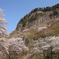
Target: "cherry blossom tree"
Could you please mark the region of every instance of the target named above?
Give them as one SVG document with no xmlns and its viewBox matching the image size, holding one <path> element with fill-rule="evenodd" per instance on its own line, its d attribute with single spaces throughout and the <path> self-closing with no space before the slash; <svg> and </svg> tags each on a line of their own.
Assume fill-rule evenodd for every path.
<svg viewBox="0 0 59 59">
<path fill-rule="evenodd" d="M 23 57 L 29 50 L 29 49 L 25 44 L 25 42 L 21 39 L 23 38 L 12 38 L 8 40 L 9 45 L 8 46 L 9 58 L 15 59 L 13 58 L 18 59 L 17 55 L 18 56 L 22 56 Z M 14 55 L 13 56 L 13 57 L 10 56 Z M 19 58 L 21 59 L 21 57 Z"/>
<path fill-rule="evenodd" d="M 8 33 L 7 32 L 7 28 L 6 30 L 5 24 L 7 24 L 6 18 L 5 20 L 4 17 L 6 15 L 3 15 L 3 11 L 4 10 L 0 9 L 0 38 L 3 37 L 7 37 Z"/>
<path fill-rule="evenodd" d="M 58 54 L 58 56 L 59 56 L 59 37 L 55 37 L 55 36 L 52 37 L 52 36 L 51 37 L 41 38 L 35 41 L 33 46 L 33 49 L 31 50 L 32 53 L 35 53 L 35 54 L 42 53 L 45 58 L 45 59 L 52 59 L 54 54 Z M 59 57 L 58 58 L 59 58 Z"/>
</svg>

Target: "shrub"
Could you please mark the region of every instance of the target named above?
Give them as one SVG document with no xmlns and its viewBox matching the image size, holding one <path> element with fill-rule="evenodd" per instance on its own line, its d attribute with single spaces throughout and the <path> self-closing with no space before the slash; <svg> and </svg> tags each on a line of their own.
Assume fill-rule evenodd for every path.
<svg viewBox="0 0 59 59">
<path fill-rule="evenodd" d="M 55 11 L 54 9 L 52 14 L 51 12 L 49 16 L 51 17 L 58 14 L 58 12 L 55 8 Z"/>
<path fill-rule="evenodd" d="M 59 8 L 59 4 L 54 5 L 56 6 L 52 6 L 55 8 Z"/>
<path fill-rule="evenodd" d="M 53 15 L 57 15 L 58 13 L 57 9 L 56 11 L 55 9 L 53 12 Z"/>
<path fill-rule="evenodd" d="M 47 7 L 43 9 L 43 12 L 50 11 L 51 11 L 51 7 Z"/>
<path fill-rule="evenodd" d="M 22 27 L 26 27 L 25 26 L 27 22 L 27 17 L 26 19 L 25 17 L 21 19 L 20 23 L 22 23 Z"/>
<path fill-rule="evenodd" d="M 27 20 L 25 18 L 22 23 L 22 27 L 25 27 Z"/>
<path fill-rule="evenodd" d="M 40 13 L 38 14 L 41 16 L 45 15 L 46 14 Z"/>
<path fill-rule="evenodd" d="M 29 21 L 30 22 L 32 22 L 36 20 L 36 16 L 32 16 Z"/>
<path fill-rule="evenodd" d="M 36 20 L 39 15 L 42 16 L 45 14 L 41 13 L 35 13 L 37 14 L 33 15 L 32 16 L 29 20 L 29 22 L 32 22 Z"/>
<path fill-rule="evenodd" d="M 31 13 L 35 12 L 39 10 L 40 9 L 36 8 L 35 9 L 31 11 Z"/>
</svg>

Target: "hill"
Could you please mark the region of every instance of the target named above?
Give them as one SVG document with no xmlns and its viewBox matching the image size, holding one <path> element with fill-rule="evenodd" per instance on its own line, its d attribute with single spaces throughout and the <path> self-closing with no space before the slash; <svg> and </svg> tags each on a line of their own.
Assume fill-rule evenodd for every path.
<svg viewBox="0 0 59 59">
<path fill-rule="evenodd" d="M 44 26 L 48 27 L 47 33 L 49 29 L 49 31 L 54 31 L 54 27 L 53 29 L 55 23 L 57 28 L 58 27 L 57 22 L 59 22 L 58 19 L 59 21 L 59 4 L 57 4 L 53 6 L 52 7 L 40 8 L 36 8 L 30 12 L 30 13 L 26 15 L 21 19 L 20 20 L 17 25 L 16 29 L 10 34 L 10 37 L 16 36 L 17 38 L 17 36 L 20 37 L 21 33 L 24 34 L 23 32 L 27 30 L 29 30 L 31 32 L 35 31 L 34 34 L 39 27 L 44 27 Z M 32 29 L 34 28 L 37 29 L 32 31 L 31 29 Z M 57 35 L 56 32 L 55 34 L 51 34 L 53 35 Z M 51 26 L 51 30 L 50 28 Z M 45 32 L 46 32 L 46 31 L 45 30 Z M 58 33 L 58 32 L 57 31 L 57 33 Z M 48 34 L 48 36 L 49 36 L 49 35 Z"/>
</svg>

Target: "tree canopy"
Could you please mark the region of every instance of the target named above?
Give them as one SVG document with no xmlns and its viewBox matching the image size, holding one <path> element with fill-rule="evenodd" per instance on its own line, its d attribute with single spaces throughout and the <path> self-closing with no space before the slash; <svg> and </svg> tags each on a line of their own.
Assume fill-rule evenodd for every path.
<svg viewBox="0 0 59 59">
<path fill-rule="evenodd" d="M 6 30 L 5 24 L 7 24 L 6 18 L 5 20 L 4 17 L 6 15 L 3 15 L 3 11 L 4 10 L 0 9 L 0 38 L 3 37 L 7 37 L 8 33 L 7 32 L 7 28 Z"/>
</svg>

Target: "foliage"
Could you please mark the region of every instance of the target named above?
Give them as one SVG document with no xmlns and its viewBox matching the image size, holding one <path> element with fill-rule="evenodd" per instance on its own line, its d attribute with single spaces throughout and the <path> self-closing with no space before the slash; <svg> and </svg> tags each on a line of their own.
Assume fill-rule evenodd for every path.
<svg viewBox="0 0 59 59">
<path fill-rule="evenodd" d="M 40 54 L 41 55 L 42 54 L 45 59 L 48 58 L 46 59 L 50 59 L 54 58 L 58 59 L 59 57 L 56 56 L 59 56 L 58 52 L 59 54 L 59 42 L 58 44 L 59 40 L 59 37 L 52 36 L 54 37 L 50 36 L 52 37 L 41 38 L 35 41 L 33 47 L 31 51 L 33 54 Z M 55 56 L 57 57 L 54 57 Z"/>
<path fill-rule="evenodd" d="M 45 7 L 47 8 L 43 8 L 43 12 L 50 11 L 51 11 L 51 7 Z"/>
<path fill-rule="evenodd" d="M 32 22 L 36 20 L 39 15 L 42 16 L 44 15 L 41 13 L 36 13 L 34 16 L 33 14 L 29 20 L 29 22 Z"/>
<path fill-rule="evenodd" d="M 27 20 L 27 16 L 28 15 L 24 16 L 25 17 L 21 19 L 20 22 L 21 24 L 22 22 L 22 25 L 24 28 L 26 24 L 28 19 Z"/>
<path fill-rule="evenodd" d="M 32 22 L 36 20 L 36 18 L 37 17 L 33 16 L 29 19 L 29 22 Z"/>
<path fill-rule="evenodd" d="M 58 14 L 58 12 L 55 8 L 53 11 L 53 13 L 50 13 L 49 17 L 50 15 L 50 17 L 54 16 Z"/>
<path fill-rule="evenodd" d="M 59 4 L 54 5 L 56 6 L 51 6 L 54 8 L 59 8 Z"/>
<path fill-rule="evenodd" d="M 58 13 L 57 9 L 56 11 L 55 9 L 53 12 L 53 15 L 57 15 Z"/>
<path fill-rule="evenodd" d="M 22 27 L 26 27 L 25 26 L 27 22 L 27 20 L 25 18 L 22 23 Z"/>
<path fill-rule="evenodd" d="M 7 30 L 5 26 L 6 23 L 7 25 L 7 22 L 5 18 L 4 20 L 4 15 L 2 14 L 3 10 L 1 8 L 0 10 L 0 38 L 3 37 L 7 37 L 8 35 Z"/>
<path fill-rule="evenodd" d="M 37 12 L 39 9 L 40 8 L 36 8 L 32 10 L 31 13 Z"/>
<path fill-rule="evenodd" d="M 46 14 L 40 13 L 38 14 L 41 16 L 45 15 Z"/>
<path fill-rule="evenodd" d="M 36 8 L 30 12 L 33 13 L 39 11 L 43 11 L 44 12 L 54 10 L 57 8 L 59 8 L 59 4 L 57 4 L 51 7 L 40 8 Z"/>
<path fill-rule="evenodd" d="M 7 56 L 11 59 L 17 59 L 21 57 L 23 57 L 23 55 L 27 53 L 29 50 L 28 46 L 27 48 L 23 40 L 21 39 L 23 38 L 12 38 L 8 40 L 9 45 L 8 48 L 9 46 L 8 50 L 9 54 L 8 55 L 10 56 Z"/>
</svg>

